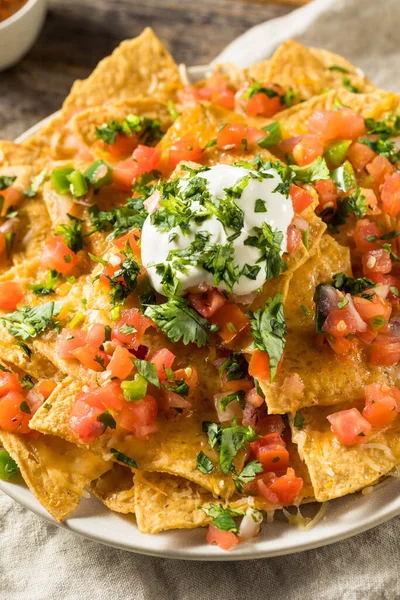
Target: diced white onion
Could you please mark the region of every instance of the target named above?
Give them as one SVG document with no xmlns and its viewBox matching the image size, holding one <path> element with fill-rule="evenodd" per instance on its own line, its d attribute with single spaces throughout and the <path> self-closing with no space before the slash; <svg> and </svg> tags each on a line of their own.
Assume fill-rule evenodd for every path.
<svg viewBox="0 0 400 600">
<path fill-rule="evenodd" d="M 367 330 L 367 324 L 365 323 L 356 309 L 352 298 L 350 294 L 346 293 L 346 297 L 348 301 L 348 307 L 356 322 L 356 325 L 357 331 L 364 332 Z"/>
<path fill-rule="evenodd" d="M 365 449 L 371 448 L 370 449 L 382 450 L 387 457 L 389 459 L 393 461 L 394 462 L 396 462 L 396 459 L 392 452 L 390 448 L 384 444 L 376 443 L 366 443 L 361 446 Z"/>
<path fill-rule="evenodd" d="M 293 218 L 293 225 L 294 225 L 301 231 L 307 231 L 309 227 L 309 222 L 303 218 L 298 216 L 297 216 Z"/>
<path fill-rule="evenodd" d="M 228 393 L 222 393 L 214 395 L 214 402 L 215 406 L 218 416 L 220 423 L 228 422 L 232 421 L 235 416 L 241 415 L 242 410 L 237 400 L 230 402 L 227 406 L 224 412 L 221 411 L 219 403 L 220 400 L 228 395 Z"/>
<path fill-rule="evenodd" d="M 112 254 L 109 259 L 109 262 L 112 266 L 116 266 L 120 264 L 121 262 L 121 257 L 116 254 Z"/>
<path fill-rule="evenodd" d="M 260 530 L 261 525 L 263 518 L 262 513 L 256 509 L 252 508 L 248 508 L 245 514 L 242 519 L 239 529 L 238 535 L 240 539 L 245 540 L 249 540 L 257 536 Z"/>
<path fill-rule="evenodd" d="M 390 288 L 390 286 L 386 284 L 379 284 L 378 286 L 377 284 L 373 290 L 375 293 L 384 299 L 386 299 L 388 294 L 389 294 Z"/>
</svg>

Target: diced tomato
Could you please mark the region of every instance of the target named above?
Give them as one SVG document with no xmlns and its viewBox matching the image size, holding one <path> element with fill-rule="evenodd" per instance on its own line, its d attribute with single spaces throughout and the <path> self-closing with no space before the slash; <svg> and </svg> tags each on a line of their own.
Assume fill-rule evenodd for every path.
<svg viewBox="0 0 400 600">
<path fill-rule="evenodd" d="M 356 171 L 362 171 L 366 166 L 369 163 L 373 160 L 376 155 L 374 151 L 364 144 L 354 141 L 347 151 L 347 157 Z"/>
<path fill-rule="evenodd" d="M 385 156 L 377 155 L 366 167 L 368 173 L 372 176 L 374 181 L 377 186 L 381 186 L 384 182 L 386 174 L 390 175 L 394 172 L 394 168 L 392 164 Z"/>
<path fill-rule="evenodd" d="M 258 116 L 271 117 L 273 116 L 282 109 L 281 96 L 284 92 L 283 89 L 275 84 L 268 83 L 264 83 L 262 87 L 272 89 L 278 94 L 271 98 L 265 93 L 259 92 L 251 96 L 251 97 L 247 102 L 245 106 L 245 111 L 248 116 Z"/>
<path fill-rule="evenodd" d="M 265 401 L 263 397 L 259 395 L 256 388 L 252 387 L 246 394 L 246 403 L 250 403 L 253 406 L 257 408 L 263 405 Z"/>
<path fill-rule="evenodd" d="M 47 399 L 51 394 L 57 386 L 56 382 L 49 380 L 41 380 L 35 387 L 36 392 L 41 395 L 45 399 Z"/>
<path fill-rule="evenodd" d="M 4 233 L 0 232 L 0 257 L 1 257 L 5 254 L 7 249 L 7 245 L 6 238 Z"/>
<path fill-rule="evenodd" d="M 305 210 L 305 209 L 312 204 L 313 200 L 312 196 L 305 191 L 305 190 L 294 184 L 290 184 L 290 196 L 292 201 L 293 209 L 296 214 L 299 214 Z"/>
<path fill-rule="evenodd" d="M 337 337 L 327 336 L 327 340 L 329 344 L 336 354 L 343 356 L 347 354 L 352 350 L 353 346 L 352 342 L 348 339 L 344 337 Z"/>
<path fill-rule="evenodd" d="M 356 408 L 351 408 L 351 409 L 339 411 L 328 416 L 327 418 L 331 425 L 331 429 L 338 441 L 344 445 L 353 445 L 360 444 L 366 441 L 366 438 L 369 434 L 371 430 L 371 425 L 361 414 Z"/>
<path fill-rule="evenodd" d="M 375 249 L 379 248 L 379 242 L 372 242 L 367 240 L 368 237 L 378 238 L 382 235 L 376 224 L 373 222 L 371 222 L 367 219 L 361 219 L 356 222 L 354 233 L 354 238 L 356 245 L 357 250 L 363 253 Z"/>
<path fill-rule="evenodd" d="M 235 95 L 234 91 L 229 89 L 224 89 L 226 90 L 217 91 L 212 94 L 211 100 L 213 103 L 226 108 L 232 110 L 234 109 L 235 101 Z"/>
<path fill-rule="evenodd" d="M 332 110 L 316 110 L 311 116 L 308 122 L 308 128 L 310 133 L 318 135 L 325 143 L 334 139 L 356 139 L 365 134 L 365 126 L 363 117 L 347 107 L 336 111 Z"/>
<path fill-rule="evenodd" d="M 391 258 L 389 252 L 383 249 L 377 250 L 372 250 L 366 253 L 362 257 L 363 273 L 367 278 L 372 273 L 381 273 L 386 274 L 390 272 L 392 268 L 392 263 Z"/>
<path fill-rule="evenodd" d="M 64 275 L 66 275 L 72 271 L 75 267 L 77 262 L 77 256 L 67 245 L 62 236 L 56 236 L 46 241 L 42 250 L 40 259 L 42 267 L 55 270 Z"/>
<path fill-rule="evenodd" d="M 104 433 L 104 424 L 97 419 L 104 411 L 104 409 L 91 406 L 84 401 L 78 399 L 73 405 L 69 419 L 70 430 L 84 443 L 90 443 Z"/>
<path fill-rule="evenodd" d="M 194 134 L 192 133 L 188 133 L 172 145 L 169 151 L 169 157 L 168 161 L 170 165 L 174 167 L 182 161 L 191 161 L 198 162 L 202 156 L 202 150 Z"/>
<path fill-rule="evenodd" d="M 173 363 L 176 357 L 171 351 L 165 348 L 159 350 L 154 354 L 150 360 L 156 366 L 158 374 L 160 381 L 165 382 L 167 379 L 166 373 L 166 369 L 172 368 Z"/>
<path fill-rule="evenodd" d="M 239 150 L 243 141 L 246 140 L 246 128 L 243 124 L 235 123 L 228 123 L 222 128 L 217 132 L 217 147 L 221 149 L 228 149 L 232 148 L 236 150 Z"/>
<path fill-rule="evenodd" d="M 118 160 L 126 157 L 132 154 L 134 150 L 138 144 L 138 137 L 134 134 L 129 136 L 123 133 L 116 134 L 116 140 L 114 144 L 110 144 L 104 143 L 104 150 L 110 154 L 114 159 Z"/>
<path fill-rule="evenodd" d="M 131 431 L 138 437 L 147 437 L 147 435 L 143 435 L 143 427 L 148 428 L 146 432 L 151 433 L 152 431 L 151 426 L 153 425 L 157 415 L 157 403 L 153 396 L 148 395 L 142 399 L 137 401 L 125 404 L 120 414 L 119 422 L 120 426 L 129 431 Z"/>
<path fill-rule="evenodd" d="M 270 490 L 278 497 L 279 503 L 285 506 L 293 504 L 303 488 L 303 479 L 299 477 L 296 477 L 295 472 L 292 468 L 288 468 L 286 474 L 277 478 L 269 484 Z"/>
<path fill-rule="evenodd" d="M 256 379 L 263 381 L 270 381 L 270 376 L 269 357 L 267 353 L 256 349 L 252 353 L 249 365 L 249 374 Z"/>
<path fill-rule="evenodd" d="M 303 166 L 307 165 L 314 161 L 318 157 L 323 155 L 324 148 L 320 140 L 317 136 L 313 135 L 304 135 L 299 143 L 294 147 L 293 152 L 293 156 L 295 160 L 298 165 Z"/>
<path fill-rule="evenodd" d="M 94 347 L 98 348 L 104 343 L 106 338 L 105 327 L 103 324 L 93 324 L 89 329 L 87 334 L 86 343 Z"/>
<path fill-rule="evenodd" d="M 392 174 L 386 174 L 384 177 L 384 182 L 383 187 L 381 193 L 381 198 L 384 211 L 390 216 L 394 218 L 398 217 L 400 212 L 400 173 L 396 172 Z"/>
<path fill-rule="evenodd" d="M 87 346 L 80 347 L 74 350 L 70 351 L 70 355 L 77 359 L 83 366 L 94 371 L 99 372 L 103 371 L 106 367 L 109 361 L 108 355 L 104 352 L 95 347 L 89 345 L 85 345 Z"/>
<path fill-rule="evenodd" d="M 363 320 L 367 322 L 372 330 L 377 331 L 381 330 L 386 327 L 391 315 L 392 309 L 390 302 L 384 299 L 377 294 L 374 294 L 371 299 L 355 296 L 353 299 L 354 305 L 357 311 Z"/>
<path fill-rule="evenodd" d="M 289 454 L 285 446 L 283 439 L 279 433 L 274 432 L 264 436 L 264 437 L 256 440 L 250 444 L 251 453 L 263 466 L 265 472 L 281 472 L 287 470 L 289 463 Z"/>
<path fill-rule="evenodd" d="M 26 434 L 30 432 L 29 423 L 31 416 L 32 415 L 20 410 L 22 404 L 25 400 L 24 396 L 17 391 L 11 390 L 5 396 L 0 399 L 0 429 L 4 429 L 6 431 L 14 432 L 22 434 Z"/>
<path fill-rule="evenodd" d="M 224 371 L 221 380 L 221 387 L 222 391 L 226 391 L 233 392 L 241 390 L 247 391 L 253 388 L 254 384 L 251 379 L 244 378 L 236 380 L 234 379 L 228 380 Z"/>
<path fill-rule="evenodd" d="M 381 214 L 381 210 L 378 207 L 378 201 L 377 197 L 375 193 L 372 189 L 368 188 L 362 188 L 361 186 L 360 191 L 361 195 L 364 196 L 367 208 L 366 215 L 376 215 Z"/>
<path fill-rule="evenodd" d="M 210 523 L 208 529 L 206 539 L 207 543 L 211 545 L 216 543 L 222 550 L 229 550 L 235 545 L 239 543 L 239 539 L 233 532 L 219 529 Z"/>
<path fill-rule="evenodd" d="M 287 249 L 288 253 L 293 254 L 300 248 L 302 241 L 302 235 L 300 231 L 296 226 L 291 224 L 287 229 Z"/>
<path fill-rule="evenodd" d="M 193 393 L 193 391 L 198 381 L 198 373 L 196 369 L 192 366 L 188 366 L 188 367 L 174 371 L 174 380 L 179 381 L 184 380 L 189 387 L 189 394 Z"/>
<path fill-rule="evenodd" d="M 77 349 L 86 345 L 87 332 L 82 330 L 63 328 L 61 333 L 57 341 L 58 350 L 57 351 L 58 357 L 65 359 L 70 359 L 74 358 L 71 354 L 71 352 Z"/>
<path fill-rule="evenodd" d="M 319 199 L 319 208 L 322 210 L 329 207 L 335 208 L 337 203 L 338 193 L 336 186 L 330 178 L 326 180 L 320 180 L 315 183 L 315 187 L 318 193 Z"/>
<path fill-rule="evenodd" d="M 131 308 L 133 309 L 123 310 L 120 317 L 116 322 L 112 331 L 112 337 L 127 345 L 130 348 L 137 349 L 141 342 L 141 338 L 145 332 L 153 323 L 149 318 L 143 316 L 137 308 Z M 135 329 L 136 331 L 129 332 L 129 328 Z"/>
<path fill-rule="evenodd" d="M 383 333 L 378 335 L 374 342 L 371 344 L 370 349 L 369 362 L 373 365 L 384 366 L 397 364 L 400 360 L 400 341 L 399 337 Z"/>
<path fill-rule="evenodd" d="M 132 360 L 132 356 L 127 348 L 118 346 L 115 350 L 112 357 L 110 362 L 108 365 L 107 370 L 111 372 L 112 377 L 115 377 L 122 380 L 126 379 L 129 376 L 133 369 L 134 365 Z"/>
<path fill-rule="evenodd" d="M 214 313 L 226 303 L 226 298 L 215 288 L 211 288 L 203 292 L 197 293 L 192 293 L 187 296 L 192 305 L 194 309 L 204 317 L 207 318 L 211 317 Z"/>
<path fill-rule="evenodd" d="M 355 333 L 357 329 L 357 324 L 352 311 L 347 307 L 334 310 L 329 313 L 322 328 L 323 332 L 336 338 L 343 337 Z"/>
<path fill-rule="evenodd" d="M 125 404 L 125 400 L 121 388 L 120 381 L 111 381 L 106 384 L 96 388 L 92 391 L 85 393 L 81 393 L 77 398 L 77 400 L 81 399 L 91 406 L 103 409 L 112 409 L 118 411 L 122 409 Z"/>
<path fill-rule="evenodd" d="M 115 165 L 113 172 L 113 176 L 115 185 L 125 190 L 130 190 L 132 186 L 133 181 L 143 174 L 150 172 L 156 168 L 161 158 L 161 151 L 157 148 L 139 145 L 134 151 L 131 157 Z"/>
<path fill-rule="evenodd" d="M 23 297 L 24 293 L 23 289 L 20 283 L 11 281 L 6 281 L 4 282 L 0 282 L 0 309 L 16 309 L 18 304 L 20 303 Z"/>
<path fill-rule="evenodd" d="M 290 154 L 292 153 L 294 148 L 301 140 L 303 136 L 302 135 L 284 140 L 279 144 L 279 148 L 286 154 Z"/>
<path fill-rule="evenodd" d="M 379 383 L 374 383 L 369 385 L 365 389 L 366 405 L 363 411 L 363 415 L 372 426 L 372 427 L 381 428 L 389 426 L 395 419 L 400 409 L 400 390 L 395 387 L 388 387 Z"/>
<path fill-rule="evenodd" d="M 177 94 L 179 103 L 185 105 L 194 103 L 200 100 L 199 90 L 192 85 L 187 85 L 182 88 L 178 90 Z"/>
<path fill-rule="evenodd" d="M 184 410 L 190 410 L 192 406 L 191 401 L 176 393 L 171 390 L 164 390 L 164 395 L 166 402 L 167 408 L 176 408 Z"/>
<path fill-rule="evenodd" d="M 0 372 L 0 397 L 5 395 L 12 391 L 16 391 L 18 392 L 22 391 L 22 387 L 19 381 L 17 374 L 10 372 Z"/>
<path fill-rule="evenodd" d="M 222 338 L 223 342 L 227 344 L 231 342 L 239 333 L 249 326 L 250 322 L 247 316 L 241 311 L 237 305 L 233 304 L 227 303 L 215 312 L 209 320 L 214 324 L 219 325 L 218 335 Z"/>
</svg>

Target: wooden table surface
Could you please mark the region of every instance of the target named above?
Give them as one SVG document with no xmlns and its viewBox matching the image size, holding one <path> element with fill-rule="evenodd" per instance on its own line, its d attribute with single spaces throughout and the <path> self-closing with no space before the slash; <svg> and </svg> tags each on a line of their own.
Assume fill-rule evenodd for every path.
<svg viewBox="0 0 400 600">
<path fill-rule="evenodd" d="M 40 120 L 58 109 L 75 79 L 86 77 L 101 58 L 109 54 L 120 41 L 138 35 L 144 27 L 151 26 L 168 47 L 177 62 L 184 62 L 188 65 L 206 64 L 220 52 L 229 42 L 252 26 L 269 19 L 283 15 L 293 10 L 293 6 L 237 0 L 113 0 L 49 0 L 49 9 L 45 25 L 38 41 L 28 55 L 16 66 L 0 74 L 0 139 L 12 139 Z"/>
</svg>

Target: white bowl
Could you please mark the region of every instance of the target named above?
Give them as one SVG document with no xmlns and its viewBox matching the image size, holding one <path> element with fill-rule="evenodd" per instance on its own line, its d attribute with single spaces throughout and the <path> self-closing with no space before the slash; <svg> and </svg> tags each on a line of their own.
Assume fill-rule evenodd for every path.
<svg viewBox="0 0 400 600">
<path fill-rule="evenodd" d="M 18 12 L 0 23 L 0 71 L 2 71 L 19 61 L 29 50 L 36 40 L 43 24 L 46 12 L 46 0 L 29 0 Z"/>
</svg>

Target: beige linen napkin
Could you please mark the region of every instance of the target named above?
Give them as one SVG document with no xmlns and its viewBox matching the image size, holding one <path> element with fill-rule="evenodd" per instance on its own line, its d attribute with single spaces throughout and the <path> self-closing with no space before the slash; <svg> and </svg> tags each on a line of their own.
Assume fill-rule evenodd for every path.
<svg viewBox="0 0 400 600">
<path fill-rule="evenodd" d="M 278 600 L 393 600 L 400 598 L 400 589 L 398 561 L 400 533 L 400 517 L 368 532 L 331 546 L 285 557 L 234 563 L 193 563 L 141 556 L 105 547 L 69 533 L 39 518 L 0 493 L 0 600 L 221 600 L 271 599 Z M 324 47 L 342 54 L 361 67 L 376 84 L 395 90 L 400 89 L 397 73 L 400 56 L 400 0 L 317 0 L 285 17 L 260 25 L 235 41 L 218 57 L 217 61 L 231 61 L 243 66 L 267 57 L 279 43 L 290 37 L 310 45 Z"/>
</svg>

